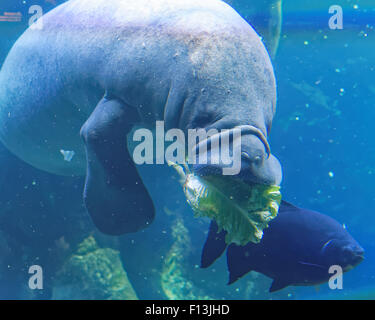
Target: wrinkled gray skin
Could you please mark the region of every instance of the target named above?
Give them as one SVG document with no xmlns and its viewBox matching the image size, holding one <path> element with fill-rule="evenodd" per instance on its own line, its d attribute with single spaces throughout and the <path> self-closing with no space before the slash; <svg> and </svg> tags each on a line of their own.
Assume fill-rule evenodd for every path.
<svg viewBox="0 0 375 320">
<path fill-rule="evenodd" d="M 240 125 L 251 125 L 259 129 L 267 140 L 276 106 L 276 89 L 273 69 L 268 55 L 258 35 L 229 5 L 217 0 L 121 0 L 71 0 L 59 6 L 44 16 L 42 30 L 27 30 L 12 48 L 0 72 L 0 138 L 7 148 L 29 164 L 52 173 L 64 175 L 86 175 L 84 198 L 87 209 L 99 229 L 107 234 L 120 234 L 137 231 L 147 226 L 154 218 L 153 203 L 137 171 L 124 139 L 135 125 L 153 127 L 156 120 L 165 120 L 166 129 L 179 128 L 185 131 L 190 128 L 203 128 L 230 129 Z M 281 166 L 274 156 L 268 157 L 264 143 L 256 135 L 248 134 L 242 138 L 242 150 L 246 158 L 242 165 L 240 177 L 248 182 L 279 184 L 281 180 Z M 76 154 L 71 162 L 64 161 L 59 149 L 73 150 Z"/>
</svg>

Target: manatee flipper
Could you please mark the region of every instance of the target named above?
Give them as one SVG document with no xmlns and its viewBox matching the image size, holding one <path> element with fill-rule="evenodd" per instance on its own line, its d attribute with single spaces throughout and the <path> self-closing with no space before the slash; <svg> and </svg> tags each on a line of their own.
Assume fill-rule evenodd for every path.
<svg viewBox="0 0 375 320">
<path fill-rule="evenodd" d="M 87 168 L 84 192 L 84 199 L 86 207 L 95 225 L 101 232 L 112 235 L 120 235 L 125 233 L 134 232 L 144 228 L 154 220 L 154 205 L 137 171 L 127 147 L 126 135 L 130 132 L 138 116 L 135 110 L 120 100 L 106 96 L 98 104 L 81 129 L 81 136 L 85 144 L 87 163 Z"/>
<path fill-rule="evenodd" d="M 222 254 L 225 250 L 227 246 L 225 239 L 226 232 L 223 230 L 220 232 L 218 232 L 218 226 L 216 222 L 212 219 L 210 226 L 209 231 L 204 247 L 202 251 L 201 262 L 201 268 L 207 268 L 217 260 Z"/>
</svg>

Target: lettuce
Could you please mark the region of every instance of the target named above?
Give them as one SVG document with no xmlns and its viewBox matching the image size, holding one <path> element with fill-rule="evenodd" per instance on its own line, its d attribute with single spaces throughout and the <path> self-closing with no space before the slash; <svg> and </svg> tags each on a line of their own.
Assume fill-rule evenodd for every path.
<svg viewBox="0 0 375 320">
<path fill-rule="evenodd" d="M 227 244 L 233 243 L 243 246 L 250 242 L 259 243 L 262 238 L 264 229 L 268 227 L 269 222 L 273 220 L 277 215 L 281 199 L 280 186 L 271 186 L 256 184 L 249 185 L 237 179 L 231 178 L 227 176 L 215 176 L 199 177 L 190 172 L 188 168 L 174 164 L 170 164 L 177 170 L 181 177 L 183 188 L 187 201 L 192 208 L 194 212 L 195 217 L 207 217 L 216 221 L 219 227 L 219 231 L 224 229 L 227 233 L 225 238 Z"/>
</svg>

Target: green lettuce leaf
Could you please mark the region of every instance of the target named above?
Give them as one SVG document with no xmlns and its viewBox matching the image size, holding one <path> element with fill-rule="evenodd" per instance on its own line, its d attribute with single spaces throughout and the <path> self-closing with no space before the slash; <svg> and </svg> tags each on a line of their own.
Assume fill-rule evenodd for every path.
<svg viewBox="0 0 375 320">
<path fill-rule="evenodd" d="M 227 232 L 226 239 L 227 244 L 234 243 L 238 245 L 245 245 L 250 242 L 259 243 L 262 238 L 264 229 L 268 227 L 269 222 L 273 220 L 277 215 L 281 199 L 280 187 L 256 184 L 250 185 L 236 179 L 231 178 L 227 176 L 210 176 L 202 178 L 190 173 L 186 167 L 187 174 L 181 166 L 173 165 L 182 178 L 184 192 L 188 202 L 193 209 L 195 217 L 207 217 L 216 221 L 220 231 L 223 229 Z"/>
</svg>

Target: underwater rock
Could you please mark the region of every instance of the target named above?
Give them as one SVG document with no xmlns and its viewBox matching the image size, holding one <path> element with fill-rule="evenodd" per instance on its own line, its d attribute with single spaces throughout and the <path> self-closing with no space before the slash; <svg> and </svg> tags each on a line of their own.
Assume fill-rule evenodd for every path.
<svg viewBox="0 0 375 320">
<path fill-rule="evenodd" d="M 209 296 L 202 290 L 196 287 L 193 282 L 189 280 L 188 273 L 185 267 L 187 254 L 191 249 L 191 244 L 188 231 L 184 225 L 183 219 L 178 217 L 172 227 L 172 235 L 175 241 L 168 253 L 167 253 L 161 277 L 161 285 L 164 292 L 168 299 L 173 300 L 212 300 L 213 298 Z"/>
<path fill-rule="evenodd" d="M 57 300 L 62 300 L 66 299 L 73 300 L 79 299 L 100 300 L 138 300 L 137 296 L 132 286 L 122 265 L 119 252 L 109 248 L 100 248 L 93 237 L 91 235 L 81 243 L 73 254 L 64 264 L 61 269 L 57 274 L 56 283 L 53 289 L 52 299 Z"/>
<path fill-rule="evenodd" d="M 244 278 L 239 280 L 235 285 L 229 286 L 223 281 L 218 281 L 218 279 L 227 279 L 226 263 L 220 264 L 215 267 L 207 269 L 202 269 L 193 263 L 199 261 L 200 246 L 197 251 L 193 244 L 197 236 L 193 230 L 187 228 L 187 219 L 179 213 L 168 210 L 170 217 L 175 217 L 171 227 L 172 231 L 173 243 L 165 256 L 164 264 L 161 273 L 161 285 L 163 294 L 170 300 L 192 300 L 196 299 L 205 300 L 242 299 L 248 300 L 259 299 L 268 299 L 272 297 L 268 291 L 270 284 L 270 279 L 260 274 L 253 272 Z M 277 297 L 284 299 L 288 297 L 288 292 L 276 292 Z"/>
</svg>

